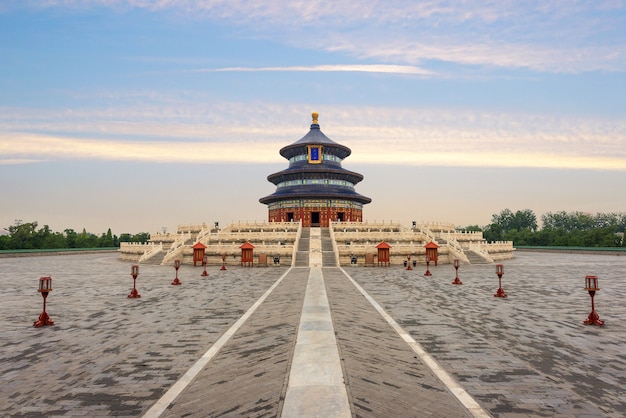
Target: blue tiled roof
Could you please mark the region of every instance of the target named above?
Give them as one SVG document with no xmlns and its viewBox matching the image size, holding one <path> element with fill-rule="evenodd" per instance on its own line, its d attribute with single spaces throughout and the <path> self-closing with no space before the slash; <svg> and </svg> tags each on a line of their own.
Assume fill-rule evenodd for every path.
<svg viewBox="0 0 626 418">
<path fill-rule="evenodd" d="M 323 145 L 323 154 L 336 156 L 339 160 L 325 159 L 317 164 L 312 164 L 305 160 L 294 159 L 287 169 L 269 175 L 266 179 L 276 185 L 291 180 L 324 179 L 344 180 L 354 185 L 363 180 L 363 176 L 358 173 L 343 169 L 339 162 L 351 154 L 351 150 L 347 147 L 333 141 L 321 132 L 317 119 L 317 114 L 314 114 L 314 122 L 311 126 L 309 132 L 301 139 L 281 149 L 280 153 L 286 160 L 299 155 L 304 156 L 308 153 L 307 145 Z M 333 184 L 307 184 L 305 185 L 293 185 L 279 188 L 272 194 L 259 199 L 260 203 L 267 204 L 283 200 L 300 199 L 337 199 L 348 200 L 365 204 L 370 203 L 371 199 L 356 192 L 353 187 Z"/>
<path fill-rule="evenodd" d="M 284 147 L 280 150 L 280 154 L 284 157 L 288 159 L 296 155 L 302 154 L 306 153 L 306 145 L 323 145 L 325 149 L 324 152 L 336 155 L 341 159 L 345 158 L 351 154 L 351 150 L 347 147 L 335 142 L 326 136 L 320 129 L 320 124 L 312 124 L 308 133 L 304 137 L 290 145 Z"/>
<path fill-rule="evenodd" d="M 363 180 L 363 176 L 361 174 L 338 167 L 329 167 L 322 164 L 314 164 L 316 165 L 307 164 L 306 166 L 300 167 L 291 167 L 276 173 L 270 174 L 266 179 L 274 184 L 289 180 L 308 178 L 328 178 L 343 179 L 355 184 Z"/>
<path fill-rule="evenodd" d="M 319 185 L 301 185 L 281 188 L 271 195 L 259 199 L 260 203 L 267 204 L 282 200 L 301 199 L 340 199 L 356 201 L 365 204 L 370 203 L 371 199 L 356 192 L 348 188 L 339 186 Z"/>
</svg>

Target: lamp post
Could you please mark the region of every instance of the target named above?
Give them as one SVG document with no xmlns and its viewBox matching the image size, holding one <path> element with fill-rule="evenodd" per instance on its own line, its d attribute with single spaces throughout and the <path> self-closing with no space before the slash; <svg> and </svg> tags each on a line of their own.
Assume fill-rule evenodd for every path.
<svg viewBox="0 0 626 418">
<path fill-rule="evenodd" d="M 54 325 L 54 322 L 51 320 L 46 311 L 46 301 L 48 293 L 52 291 L 51 281 L 52 281 L 51 277 L 41 277 L 39 280 L 39 287 L 38 292 L 40 292 L 43 298 L 43 311 L 40 315 L 38 320 L 34 322 L 33 327 L 39 327 L 47 325 Z"/>
<path fill-rule="evenodd" d="M 407 264 L 406 270 L 413 270 L 413 268 L 412 268 L 410 260 L 411 258 L 410 254 L 408 255 L 407 256 L 407 261 L 406 266 Z"/>
<path fill-rule="evenodd" d="M 589 275 L 585 277 L 586 285 L 585 289 L 589 292 L 589 294 L 591 297 L 591 304 L 592 310 L 587 319 L 583 323 L 587 325 L 592 325 L 603 326 L 605 321 L 599 319 L 599 315 L 596 313 L 594 303 L 595 292 L 599 290 L 598 285 L 598 281 L 597 276 Z"/>
<path fill-rule="evenodd" d="M 136 279 L 139 274 L 139 266 L 137 265 L 132 265 L 131 268 L 131 275 L 133 278 L 133 288 L 128 296 L 128 298 L 139 298 L 142 296 L 137 292 L 136 287 Z"/>
<path fill-rule="evenodd" d="M 221 270 L 227 270 L 226 266 L 225 265 L 226 254 L 224 252 L 222 255 L 222 265 L 220 269 Z"/>
<path fill-rule="evenodd" d="M 203 271 L 201 275 L 203 277 L 208 276 L 208 274 L 206 268 L 208 261 L 208 256 L 204 254 L 202 262 L 203 267 Z"/>
<path fill-rule="evenodd" d="M 460 285 L 464 284 L 460 281 L 458 274 L 458 271 L 460 264 L 459 260 L 455 258 L 453 261 L 453 264 L 456 271 L 456 275 L 455 280 L 451 283 L 456 285 Z"/>
<path fill-rule="evenodd" d="M 180 285 L 182 284 L 179 279 L 178 276 L 178 271 L 180 267 L 181 263 L 181 261 L 180 260 L 176 260 L 174 261 L 174 265 L 176 272 L 176 276 L 174 280 L 171 284 L 174 285 Z"/>
<path fill-rule="evenodd" d="M 429 270 L 430 256 L 427 254 L 425 258 L 426 263 L 427 267 L 427 269 L 425 273 L 424 272 L 424 276 L 430 276 L 432 275 L 430 271 Z"/>
<path fill-rule="evenodd" d="M 508 296 L 507 295 L 504 291 L 501 285 L 501 278 L 503 274 L 503 265 L 501 264 L 496 264 L 496 273 L 499 279 L 499 287 L 494 297 L 500 297 L 505 298 Z"/>
</svg>

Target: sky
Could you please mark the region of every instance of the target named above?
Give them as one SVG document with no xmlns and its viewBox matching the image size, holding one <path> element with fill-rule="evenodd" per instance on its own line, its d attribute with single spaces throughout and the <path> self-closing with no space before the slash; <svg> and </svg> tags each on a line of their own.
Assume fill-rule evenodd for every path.
<svg viewBox="0 0 626 418">
<path fill-rule="evenodd" d="M 626 212 L 626 0 L 523 0 L 379 0 L 265 0 L 0 0 L 0 230 L 20 222 L 37 222 L 59 232 L 69 228 L 100 234 L 110 228 L 114 234 L 175 230 L 179 224 L 266 221 L 268 208 L 257 201 L 276 190 L 266 177 L 289 166 L 278 150 L 302 138 L 309 130 L 312 112 L 319 112 L 320 128 L 329 138 L 353 150 L 341 166 L 365 175 L 355 190 L 373 200 L 363 208 L 365 221 L 444 222 L 459 226 L 486 225 L 503 209 L 532 210 L 537 216 L 556 211 Z"/>
</svg>

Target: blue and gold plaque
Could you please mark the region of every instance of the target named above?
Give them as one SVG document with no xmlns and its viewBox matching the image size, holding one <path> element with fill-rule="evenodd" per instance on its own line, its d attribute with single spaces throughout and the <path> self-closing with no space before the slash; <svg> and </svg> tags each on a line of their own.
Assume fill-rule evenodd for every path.
<svg viewBox="0 0 626 418">
<path fill-rule="evenodd" d="M 320 145 L 309 145 L 307 146 L 308 150 L 308 162 L 311 164 L 318 164 L 322 162 L 322 146 Z"/>
</svg>

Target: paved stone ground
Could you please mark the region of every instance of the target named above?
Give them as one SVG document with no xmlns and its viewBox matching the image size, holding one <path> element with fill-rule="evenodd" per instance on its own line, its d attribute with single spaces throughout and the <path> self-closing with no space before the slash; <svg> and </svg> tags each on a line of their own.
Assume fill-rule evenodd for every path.
<svg viewBox="0 0 626 418">
<path fill-rule="evenodd" d="M 132 287 L 130 264 L 119 261 L 114 254 L 0 259 L 0 416 L 138 416 L 146 412 L 199 357 L 286 271 L 287 267 L 210 269 L 208 278 L 200 277 L 201 269 L 183 265 L 179 273 L 183 286 L 170 286 L 175 272 L 171 267 L 141 265 L 137 282 L 141 300 L 125 298 Z M 378 268 L 344 268 L 406 330 L 495 417 L 550 416 L 577 417 L 623 417 L 626 405 L 626 257 L 518 253 L 515 259 L 505 262 L 503 285 L 509 299 L 492 298 L 498 285 L 493 265 L 460 266 L 461 286 L 451 286 L 455 271 L 449 264 L 431 268 L 432 277 L 426 278 L 419 266 L 411 272 L 400 267 Z M 280 284 L 185 392 L 175 402 L 167 416 L 275 416 L 279 413 L 286 382 L 282 370 L 288 370 L 306 279 L 295 277 Z M 363 299 L 329 269 L 323 271 L 355 416 L 464 416 L 455 403 L 373 314 Z M 596 296 L 596 309 L 606 324 L 602 329 L 581 324 L 590 311 L 590 299 L 583 285 L 585 274 L 598 275 L 601 289 Z M 53 327 L 32 328 L 42 308 L 42 297 L 36 292 L 38 277 L 51 274 L 54 289 L 48 298 L 48 312 L 55 323 Z M 412 399 L 411 386 L 418 386 Z"/>
<path fill-rule="evenodd" d="M 334 323 L 341 354 L 344 362 L 344 373 L 353 402 L 355 415 L 361 417 L 404 417 L 437 416 L 450 418 L 459 417 L 471 417 L 468 411 L 450 394 L 448 390 L 417 357 L 416 355 L 338 268 L 324 268 L 324 274 Z"/>
<path fill-rule="evenodd" d="M 192 385 L 177 398 L 172 406 L 163 416 L 171 417 L 194 416 L 239 416 L 274 417 L 278 415 L 284 398 L 288 374 L 308 277 L 309 269 L 294 269 L 292 273 L 276 288 L 258 309 L 196 378 Z"/>
<path fill-rule="evenodd" d="M 450 266 L 431 267 L 432 278 L 425 278 L 419 267 L 412 271 L 396 271 L 384 276 L 378 269 L 374 274 L 362 269 L 346 269 L 412 336 L 486 408 L 495 416 L 510 417 L 562 416 L 573 417 L 604 416 L 623 417 L 626 412 L 626 263 L 625 257 L 518 253 L 515 259 L 504 262 L 503 288 L 509 296 L 505 299 L 492 297 L 499 286 L 493 265 L 460 266 L 459 275 L 464 284 L 456 287 L 450 283 L 456 275 Z M 596 310 L 606 322 L 603 328 L 582 325 L 590 310 L 590 297 L 584 289 L 584 277 L 588 274 L 598 275 L 601 289 L 596 295 Z"/>
</svg>

